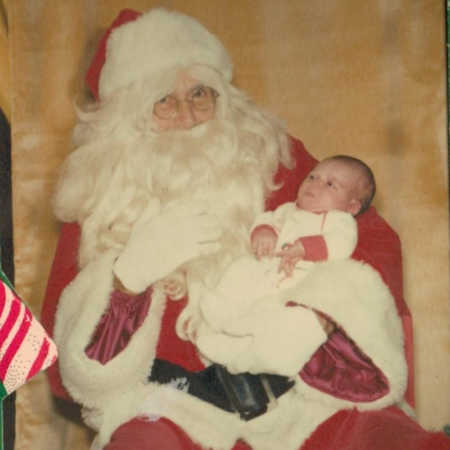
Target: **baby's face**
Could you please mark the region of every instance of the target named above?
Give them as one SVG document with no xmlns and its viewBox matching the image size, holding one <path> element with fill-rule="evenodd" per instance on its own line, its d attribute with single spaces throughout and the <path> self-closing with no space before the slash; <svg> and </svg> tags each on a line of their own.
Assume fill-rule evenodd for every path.
<svg viewBox="0 0 450 450">
<path fill-rule="evenodd" d="M 318 164 L 310 173 L 301 185 L 298 192 L 296 202 L 298 207 L 305 210 L 318 213 L 333 210 L 339 210 L 347 212 L 353 215 L 357 214 L 361 207 L 360 197 L 359 193 L 360 189 L 361 173 L 342 161 L 334 160 L 327 160 Z"/>
</svg>

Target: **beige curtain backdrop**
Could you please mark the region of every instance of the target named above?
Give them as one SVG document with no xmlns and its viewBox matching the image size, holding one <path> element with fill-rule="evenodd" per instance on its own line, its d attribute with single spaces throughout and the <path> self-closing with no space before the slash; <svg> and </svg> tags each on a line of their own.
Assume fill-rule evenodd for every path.
<svg viewBox="0 0 450 450">
<path fill-rule="evenodd" d="M 171 1 L 131 0 L 4 0 L 9 26 L 0 33 L 1 86 L 0 99 L 12 122 L 15 257 L 17 289 L 38 316 L 60 225 L 52 217 L 50 199 L 60 163 L 70 150 L 70 132 L 74 122 L 73 102 L 84 96 L 83 76 L 93 48 L 103 30 L 123 7 L 143 10 L 162 5 L 193 15 L 222 39 L 234 59 L 236 84 L 247 91 L 258 103 L 284 120 L 290 132 L 303 140 L 309 150 L 318 158 L 337 153 L 346 153 L 361 157 L 374 168 L 379 187 L 375 205 L 399 233 L 403 243 L 405 296 L 414 316 L 417 411 L 419 421 L 426 427 L 440 428 L 450 421 L 449 322 L 449 284 L 445 42 L 445 19 L 444 2 L 436 0 L 280 0 L 175 0 Z M 41 374 L 17 392 L 17 450 L 80 450 L 89 448 L 90 434 L 70 410 L 56 403 L 50 396 L 45 375 Z"/>
</svg>

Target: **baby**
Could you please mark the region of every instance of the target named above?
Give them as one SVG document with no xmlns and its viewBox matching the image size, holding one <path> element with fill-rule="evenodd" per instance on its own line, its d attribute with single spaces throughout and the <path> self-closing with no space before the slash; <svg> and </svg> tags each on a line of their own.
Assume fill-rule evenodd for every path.
<svg viewBox="0 0 450 450">
<path fill-rule="evenodd" d="M 351 257 L 357 242 L 357 226 L 354 216 L 362 213 L 369 207 L 375 193 L 376 187 L 372 171 L 366 164 L 358 159 L 344 155 L 337 155 L 323 160 L 312 170 L 299 188 L 296 201 L 283 204 L 274 211 L 266 212 L 258 216 L 251 230 L 250 241 L 255 258 L 243 257 L 235 261 L 229 266 L 214 292 L 210 292 L 202 299 L 201 308 L 204 324 L 198 328 L 196 341 L 201 350 L 202 344 L 215 333 L 233 333 L 236 323 L 243 315 L 256 312 L 259 302 L 265 298 L 271 301 L 278 298 L 282 301 L 282 291 L 300 282 L 316 262 L 347 258 Z"/>
</svg>

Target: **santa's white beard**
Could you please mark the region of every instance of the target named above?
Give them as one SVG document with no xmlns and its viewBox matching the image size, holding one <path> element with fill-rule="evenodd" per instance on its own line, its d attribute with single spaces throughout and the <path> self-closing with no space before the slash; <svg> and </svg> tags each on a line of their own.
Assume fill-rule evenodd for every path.
<svg viewBox="0 0 450 450">
<path fill-rule="evenodd" d="M 198 202 L 204 206 L 208 212 L 218 218 L 223 230 L 221 241 L 222 249 L 215 254 L 198 258 L 184 265 L 190 278 L 196 280 L 200 278 L 203 283 L 211 287 L 215 284 L 223 269 L 234 258 L 248 251 L 249 229 L 256 215 L 263 210 L 265 189 L 261 169 L 255 155 L 248 149 L 239 147 L 237 134 L 234 128 L 215 119 L 195 128 L 189 132 L 177 131 L 162 134 L 156 139 L 152 148 L 152 168 L 154 193 L 160 200 L 163 206 L 172 202 L 186 203 Z"/>
<path fill-rule="evenodd" d="M 261 153 L 261 143 L 256 136 L 240 135 L 235 125 L 214 119 L 187 131 L 170 131 L 159 134 L 149 133 L 122 139 L 121 143 L 108 138 L 80 148 L 71 155 L 66 170 L 66 180 L 62 180 L 58 196 L 60 204 L 69 211 L 84 208 L 86 212 L 76 217 L 82 227 L 82 236 L 80 250 L 80 266 L 84 265 L 109 248 L 121 249 L 125 244 L 132 227 L 151 199 L 158 198 L 162 207 L 172 202 L 197 201 L 202 203 L 210 213 L 217 216 L 223 228 L 222 250 L 216 254 L 192 261 L 185 266 L 196 278 L 200 277 L 209 285 L 213 285 L 224 267 L 234 258 L 248 249 L 248 231 L 256 214 L 262 211 L 267 188 L 264 181 L 271 178 Z"/>
</svg>

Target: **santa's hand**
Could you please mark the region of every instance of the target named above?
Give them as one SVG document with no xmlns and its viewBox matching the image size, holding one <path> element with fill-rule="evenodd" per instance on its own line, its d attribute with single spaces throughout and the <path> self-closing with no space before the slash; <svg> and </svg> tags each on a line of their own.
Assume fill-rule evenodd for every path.
<svg viewBox="0 0 450 450">
<path fill-rule="evenodd" d="M 137 222 L 131 231 L 129 239 L 122 253 L 116 261 L 113 269 L 116 276 L 126 288 L 136 293 L 144 291 L 151 284 L 169 274 L 182 264 L 194 258 L 216 252 L 220 249 L 219 239 L 222 233 L 219 222 L 214 216 L 207 214 L 203 208 L 199 206 L 195 209 L 184 207 L 174 207 L 164 210 L 155 217 L 145 217 Z"/>
</svg>

